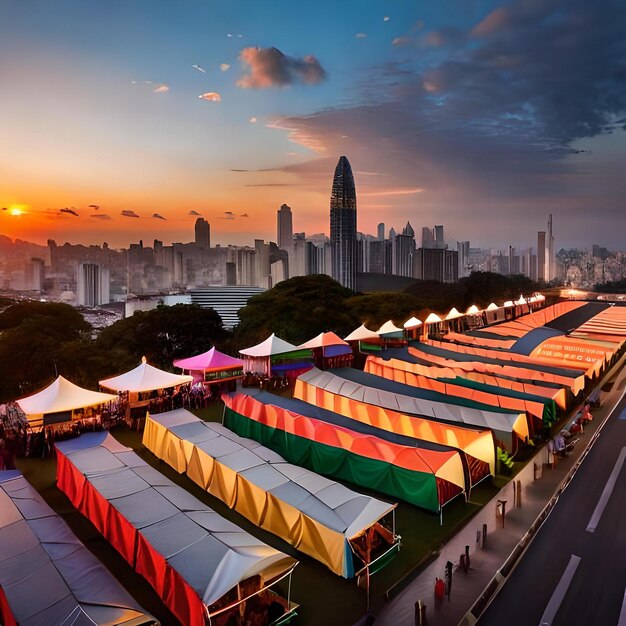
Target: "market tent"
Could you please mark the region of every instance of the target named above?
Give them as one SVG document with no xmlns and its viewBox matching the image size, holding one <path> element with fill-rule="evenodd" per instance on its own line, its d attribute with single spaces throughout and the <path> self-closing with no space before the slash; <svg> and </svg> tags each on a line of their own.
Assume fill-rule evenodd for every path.
<svg viewBox="0 0 626 626">
<path fill-rule="evenodd" d="M 543 421 L 544 425 L 551 426 L 556 420 L 556 406 L 554 401 L 544 396 L 521 392 L 508 388 L 504 389 L 486 384 L 466 380 L 454 376 L 433 378 L 402 368 L 395 368 L 389 361 L 368 357 L 364 372 L 413 387 L 417 390 L 434 391 L 452 398 L 462 398 L 488 405 L 516 411 L 525 411 L 536 418 Z M 431 397 L 425 395 L 421 397 Z"/>
<path fill-rule="evenodd" d="M 254 441 L 240 437 L 220 424 L 206 422 L 183 409 L 148 417 L 143 438 L 144 446 L 181 473 L 185 473 L 197 484 L 260 527 L 279 536 L 295 547 L 323 563 L 337 574 L 349 578 L 355 575 L 353 552 L 358 543 L 377 522 L 392 512 L 396 506 L 355 492 L 340 484 L 307 470 L 288 463 L 276 453 Z M 383 535 L 390 535 L 390 548 L 398 550 L 399 539 L 390 531 Z M 369 567 L 371 560 L 363 564 Z"/>
<path fill-rule="evenodd" d="M 350 347 L 348 343 L 333 332 L 323 332 L 314 338 L 304 343 L 299 346 L 300 349 L 308 349 L 327 348 L 337 346 L 341 346 L 350 351 Z"/>
<path fill-rule="evenodd" d="M 345 337 L 345 341 L 365 341 L 363 342 L 377 341 L 379 340 L 379 336 L 377 332 L 371 330 L 365 327 L 365 325 L 362 325 Z"/>
<path fill-rule="evenodd" d="M 101 387 L 121 392 L 139 393 L 169 388 L 193 382 L 193 377 L 188 375 L 183 375 L 173 374 L 159 369 L 152 366 L 147 363 L 144 356 L 141 363 L 135 368 L 127 372 L 117 376 L 99 381 Z"/>
<path fill-rule="evenodd" d="M 355 370 L 346 369 L 328 372 L 313 369 L 298 378 L 302 383 L 369 404 L 412 415 L 420 416 L 433 420 L 491 429 L 503 448 L 515 452 L 518 438 L 523 441 L 530 435 L 527 417 L 525 413 L 481 409 L 448 402 L 434 401 L 413 396 L 410 387 Z M 300 398 L 312 402 L 310 398 Z"/>
<path fill-rule="evenodd" d="M 134 626 L 158 624 L 157 620 L 143 610 L 104 566 L 77 538 L 64 521 L 51 508 L 18 471 L 0 471 L 0 624 L 26 626 L 69 624 L 93 624 L 105 626 Z"/>
<path fill-rule="evenodd" d="M 398 445 L 295 413 L 248 395 L 237 394 L 225 399 L 226 408 L 224 418 L 226 426 L 240 435 L 254 439 L 278 453 L 289 462 L 304 466 L 316 472 L 329 475 L 388 494 L 434 512 L 439 512 L 448 501 L 465 492 L 465 481 L 462 463 L 458 451 L 441 452 Z"/>
<path fill-rule="evenodd" d="M 334 367 L 351 366 L 354 358 L 352 348 L 348 343 L 333 332 L 322 332 L 317 336 L 310 340 L 300 345 L 299 348 L 312 351 L 314 361 L 317 366 L 323 369 Z"/>
<path fill-rule="evenodd" d="M 384 339 L 395 339 L 402 338 L 404 334 L 403 328 L 400 328 L 395 325 L 392 320 L 388 320 L 379 328 L 377 332 L 380 337 Z"/>
<path fill-rule="evenodd" d="M 117 395 L 91 391 L 78 386 L 59 375 L 56 380 L 47 387 L 35 394 L 16 401 L 19 406 L 31 424 L 42 425 L 46 423 L 45 417 L 53 414 L 68 413 L 66 421 L 71 420 L 71 412 L 75 410 L 104 404 L 118 399 Z"/>
<path fill-rule="evenodd" d="M 299 348 L 292 344 L 281 339 L 272 333 L 266 340 L 252 347 L 238 351 L 244 356 L 244 365 L 247 371 L 271 375 L 273 369 L 277 369 L 278 365 L 288 361 L 287 366 L 279 369 L 297 369 L 305 367 L 310 361 L 312 354 L 310 350 Z"/>
<path fill-rule="evenodd" d="M 174 362 L 174 366 L 189 372 L 204 372 L 202 373 L 243 369 L 243 361 L 217 350 L 214 347 L 206 352 L 192 356 L 186 359 L 178 359 Z"/>
<path fill-rule="evenodd" d="M 468 368 L 460 367 L 458 363 L 452 361 L 444 365 L 424 365 L 394 358 L 387 359 L 371 356 L 366 364 L 366 371 L 378 375 L 383 375 L 384 367 L 389 367 L 396 371 L 402 371 L 435 379 L 443 379 L 466 380 L 517 391 L 522 393 L 541 396 L 554 401 L 559 408 L 563 409 L 567 408 L 567 394 L 565 388 L 554 383 L 549 386 L 545 383 L 540 384 L 527 378 L 506 377 L 502 374 L 490 374 L 486 372 L 474 371 Z M 394 373 L 394 381 L 403 382 L 398 374 Z"/>
<path fill-rule="evenodd" d="M 233 609 L 243 600 L 290 573 L 297 561 L 263 543 L 220 516 L 146 463 L 133 451 L 119 443 L 107 432 L 83 434 L 77 439 L 57 443 L 57 484 L 77 509 L 83 513 L 138 573 L 148 581 L 177 618 L 187 626 L 205 626 L 205 615 L 213 616 Z"/>
<path fill-rule="evenodd" d="M 404 323 L 403 327 L 407 330 L 414 329 L 422 325 L 422 323 L 420 320 L 413 316 L 408 320 Z"/>
<path fill-rule="evenodd" d="M 512 364 L 502 361 L 480 357 L 471 357 L 441 350 L 434 351 L 429 348 L 428 352 L 411 347 L 403 354 L 399 354 L 396 350 L 396 355 L 399 359 L 413 363 L 418 363 L 462 370 L 466 372 L 474 372 L 529 381 L 537 385 L 547 385 L 551 387 L 557 385 L 562 388 L 566 389 L 574 395 L 584 388 L 584 376 L 577 376 L 571 372 L 564 374 L 554 368 L 546 367 Z"/>
<path fill-rule="evenodd" d="M 479 430 L 455 425 L 445 424 L 424 418 L 403 414 L 379 407 L 370 405 L 322 390 L 306 386 L 300 381 L 296 381 L 293 398 L 271 395 L 264 392 L 249 394 L 267 404 L 273 404 L 294 413 L 346 428 L 362 434 L 371 435 L 399 445 L 430 450 L 447 452 L 452 449 L 459 451 L 465 472 L 465 485 L 468 490 L 482 480 L 495 472 L 495 444 L 491 430 Z M 313 391 L 310 397 L 308 391 Z"/>
<path fill-rule="evenodd" d="M 515 339 L 493 338 L 489 338 L 482 335 L 477 336 L 464 333 L 452 332 L 448 332 L 444 337 L 445 341 L 469 345 L 477 345 L 483 347 L 509 349 L 516 343 Z"/>
<path fill-rule="evenodd" d="M 552 374 L 557 377 L 559 382 L 566 382 L 575 395 L 585 388 L 586 377 L 584 371 L 559 367 L 527 357 L 501 351 L 489 351 L 478 348 L 470 348 L 448 343 L 430 342 L 420 344 L 418 348 L 409 347 L 408 352 L 420 357 L 419 352 L 460 361 L 475 361 L 497 365 L 517 367 L 538 372 Z"/>
</svg>

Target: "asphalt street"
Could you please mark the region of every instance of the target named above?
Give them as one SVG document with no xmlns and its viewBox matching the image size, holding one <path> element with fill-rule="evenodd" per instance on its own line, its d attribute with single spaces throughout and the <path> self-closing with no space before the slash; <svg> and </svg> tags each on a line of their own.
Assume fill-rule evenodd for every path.
<svg viewBox="0 0 626 626">
<path fill-rule="evenodd" d="M 545 624 L 554 626 L 599 625 L 603 626 L 626 625 L 626 462 L 626 398 L 622 398 L 606 423 L 598 439 L 525 554 L 479 622 L 479 626 L 524 626 Z"/>
</svg>

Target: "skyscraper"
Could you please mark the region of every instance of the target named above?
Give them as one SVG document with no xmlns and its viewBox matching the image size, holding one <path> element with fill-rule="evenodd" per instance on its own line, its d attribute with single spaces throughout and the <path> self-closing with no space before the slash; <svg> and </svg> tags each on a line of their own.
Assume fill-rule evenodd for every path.
<svg viewBox="0 0 626 626">
<path fill-rule="evenodd" d="M 550 214 L 548 221 L 548 229 L 546 239 L 546 276 L 545 274 L 546 281 L 552 281 L 555 277 L 555 270 L 554 247 L 553 224 L 552 214 Z"/>
<path fill-rule="evenodd" d="M 277 243 L 279 248 L 283 250 L 290 251 L 293 247 L 293 232 L 291 208 L 284 203 L 277 212 Z"/>
<path fill-rule="evenodd" d="M 346 287 L 352 289 L 356 289 L 356 227 L 357 205 L 355 185 L 353 175 L 349 161 L 345 156 L 341 156 L 336 167 L 333 180 L 330 202 L 330 229 L 331 251 L 332 277 Z"/>
<path fill-rule="evenodd" d="M 537 256 L 537 280 L 541 282 L 547 280 L 546 271 L 546 231 L 538 231 Z"/>
<path fill-rule="evenodd" d="M 209 250 L 210 246 L 210 224 L 205 219 L 200 217 L 196 220 L 195 225 L 195 242 L 198 247 Z"/>
</svg>

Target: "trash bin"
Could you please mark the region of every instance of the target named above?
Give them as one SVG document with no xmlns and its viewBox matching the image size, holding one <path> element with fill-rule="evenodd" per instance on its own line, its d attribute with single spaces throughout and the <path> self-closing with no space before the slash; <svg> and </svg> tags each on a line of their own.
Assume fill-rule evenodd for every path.
<svg viewBox="0 0 626 626">
<path fill-rule="evenodd" d="M 542 464 L 534 462 L 534 480 L 538 480 L 542 478 Z"/>
</svg>

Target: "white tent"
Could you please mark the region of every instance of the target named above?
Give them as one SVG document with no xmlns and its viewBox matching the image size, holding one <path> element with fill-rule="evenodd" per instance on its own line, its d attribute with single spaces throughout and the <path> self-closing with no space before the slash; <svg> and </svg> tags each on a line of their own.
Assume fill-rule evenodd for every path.
<svg viewBox="0 0 626 626">
<path fill-rule="evenodd" d="M 401 336 L 403 329 L 398 327 L 394 324 L 392 320 L 388 320 L 378 329 L 377 333 L 381 336 L 392 334 L 397 334 L 398 332 Z"/>
<path fill-rule="evenodd" d="M 99 381 L 100 386 L 107 389 L 112 389 L 116 391 L 143 392 L 169 388 L 188 383 L 193 382 L 193 377 L 188 375 L 181 375 L 169 373 L 149 365 L 143 356 L 141 364 L 132 370 L 117 376 Z"/>
<path fill-rule="evenodd" d="M 241 350 L 240 349 L 240 354 L 251 357 L 262 358 L 293 352 L 299 350 L 296 346 L 279 338 L 273 332 L 267 339 L 255 346 Z"/>
<path fill-rule="evenodd" d="M 454 306 L 448 313 L 445 318 L 446 321 L 449 321 L 463 317 L 463 314 L 458 311 Z"/>
<path fill-rule="evenodd" d="M 403 324 L 404 328 L 408 330 L 409 329 L 413 329 L 418 327 L 422 325 L 421 321 L 415 317 L 412 317 Z"/>
<path fill-rule="evenodd" d="M 262 542 L 218 514 L 142 460 L 135 452 L 119 443 L 107 432 L 86 433 L 75 439 L 57 443 L 57 484 L 79 510 L 88 517 L 100 532 L 157 591 L 173 613 L 187 626 L 205 625 L 205 616 L 220 613 L 225 606 L 216 603 L 232 590 L 225 605 L 238 604 L 237 596 L 256 593 L 246 582 L 259 576 L 261 588 L 290 573 L 298 561 Z"/>
<path fill-rule="evenodd" d="M 494 303 L 493 302 L 489 304 L 486 310 L 489 311 L 494 311 L 499 309 L 500 307 Z"/>
<path fill-rule="evenodd" d="M 480 311 L 476 304 L 472 305 L 467 309 L 466 315 L 476 315 L 480 313 Z"/>
<path fill-rule="evenodd" d="M 395 505 L 353 491 L 334 481 L 308 470 L 286 462 L 281 456 L 253 440 L 240 437 L 222 425 L 203 421 L 183 408 L 147 418 L 142 444 L 180 473 L 185 473 L 197 484 L 260 527 L 275 534 L 326 565 L 337 574 L 349 577 L 354 575 L 350 540 L 361 536 L 379 520 L 395 509 Z"/>
<path fill-rule="evenodd" d="M 106 393 L 96 392 L 81 388 L 60 375 L 54 382 L 40 392 L 16 401 L 22 411 L 26 414 L 28 420 L 31 424 L 44 423 L 44 415 L 58 413 L 68 413 L 75 410 L 104 404 L 118 399 L 116 395 Z"/>
<path fill-rule="evenodd" d="M 362 325 L 345 337 L 345 341 L 362 341 L 379 340 L 379 336 L 377 332 L 371 330 L 365 327 L 365 325 Z"/>
<path fill-rule="evenodd" d="M 434 313 L 430 313 L 426 319 L 424 323 L 426 325 L 438 323 L 442 321 L 442 320 L 438 315 Z"/>
<path fill-rule="evenodd" d="M 22 626 L 31 626 L 61 624 L 84 624 L 110 626 L 136 626 L 159 623 L 143 610 L 104 566 L 78 539 L 66 524 L 50 507 L 18 471 L 0 471 L 0 589 L 4 594 L 13 622 L 7 617 L 7 624 L 16 622 Z M 2 603 L 0 599 L 0 621 L 2 621 Z"/>
</svg>

